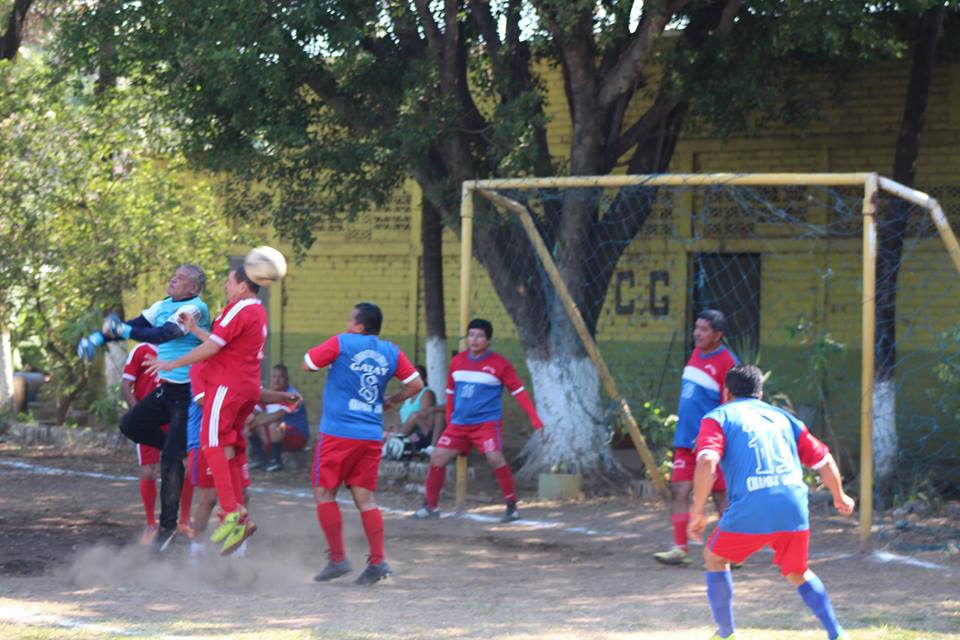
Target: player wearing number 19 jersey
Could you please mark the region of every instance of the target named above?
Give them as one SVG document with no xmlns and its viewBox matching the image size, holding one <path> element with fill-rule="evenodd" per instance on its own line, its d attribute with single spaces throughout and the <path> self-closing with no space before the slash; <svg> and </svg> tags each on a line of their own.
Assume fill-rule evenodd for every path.
<svg viewBox="0 0 960 640">
<path fill-rule="evenodd" d="M 705 547 L 708 597 L 718 628 L 715 638 L 734 638 L 732 607 L 733 587 L 729 563 L 737 563 L 766 546 L 773 547 L 775 563 L 788 581 L 795 586 L 804 602 L 819 619 L 832 640 L 843 635 L 822 582 L 808 567 L 809 524 L 808 509 L 808 490 L 803 478 L 802 464 L 817 470 L 833 496 L 836 508 L 846 516 L 853 511 L 853 501 L 844 493 L 838 469 L 827 447 L 809 433 L 805 424 L 786 412 L 761 401 L 763 373 L 753 365 L 733 367 L 726 376 L 726 385 L 733 400 L 704 415 L 699 435 L 689 534 L 699 540 L 706 525 L 705 505 L 719 463 L 726 477 L 730 502 Z"/>
<path fill-rule="evenodd" d="M 323 409 L 312 473 L 317 518 L 327 540 L 329 562 L 316 577 L 315 581 L 327 581 L 349 573 L 351 566 L 345 555 L 341 514 L 335 498 L 339 486 L 344 483 L 350 489 L 360 514 L 370 551 L 367 566 L 356 582 L 360 584 L 372 584 L 390 575 L 391 571 L 384 559 L 384 529 L 382 515 L 374 500 L 383 439 L 383 411 L 416 394 L 424 386 L 418 372 L 396 345 L 379 338 L 383 312 L 373 303 L 360 303 L 355 306 L 348 320 L 346 331 L 309 350 L 304 357 L 303 369 L 314 372 L 328 366 L 330 370 L 324 389 Z M 383 392 L 392 377 L 403 382 L 403 389 L 386 400 Z"/>
</svg>

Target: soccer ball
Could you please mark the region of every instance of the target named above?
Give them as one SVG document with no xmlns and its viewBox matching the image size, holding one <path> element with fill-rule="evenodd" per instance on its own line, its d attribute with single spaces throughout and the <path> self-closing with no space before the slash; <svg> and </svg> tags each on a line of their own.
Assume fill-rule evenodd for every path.
<svg viewBox="0 0 960 640">
<path fill-rule="evenodd" d="M 250 251 L 245 258 L 243 267 L 246 274 L 252 281 L 261 286 L 268 286 L 282 279 L 285 275 L 287 267 L 285 258 L 280 252 L 270 246 L 260 246 Z"/>
</svg>

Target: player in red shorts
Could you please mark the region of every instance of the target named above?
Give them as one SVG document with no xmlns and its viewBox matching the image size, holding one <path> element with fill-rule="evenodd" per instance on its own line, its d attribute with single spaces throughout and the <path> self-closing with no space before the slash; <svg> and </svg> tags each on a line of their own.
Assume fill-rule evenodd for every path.
<svg viewBox="0 0 960 640">
<path fill-rule="evenodd" d="M 379 338 L 383 315 L 378 305 L 364 302 L 355 306 L 348 320 L 345 332 L 330 338 L 305 353 L 303 367 L 306 371 L 316 371 L 328 366 L 330 370 L 325 384 L 322 415 L 312 474 L 317 516 L 327 541 L 329 562 L 316 577 L 315 581 L 328 581 L 346 574 L 352 569 L 344 549 L 341 512 L 335 500 L 338 489 L 343 483 L 349 488 L 358 509 L 369 545 L 368 565 L 355 583 L 372 585 L 392 574 L 385 559 L 383 518 L 374 498 L 381 455 L 383 435 L 383 411 L 416 394 L 424 386 L 418 372 L 396 345 Z M 394 376 L 403 383 L 402 390 L 384 400 L 385 386 Z"/>
<path fill-rule="evenodd" d="M 243 424 L 260 396 L 260 367 L 267 335 L 267 314 L 257 295 L 259 288 L 240 267 L 229 272 L 226 284 L 228 304 L 214 323 L 209 337 L 195 349 L 171 362 L 156 361 L 150 369 L 164 370 L 205 361 L 202 377 L 205 385 L 201 431 L 201 449 L 213 474 L 218 500 L 224 515 L 223 523 L 212 533 L 211 540 L 223 544 L 221 555 L 231 554 L 257 529 L 242 503 L 243 485 L 244 442 L 242 435 Z"/>
<path fill-rule="evenodd" d="M 727 371 L 738 363 L 735 355 L 722 343 L 727 328 L 724 313 L 713 309 L 706 309 L 698 313 L 693 333 L 695 348 L 684 368 L 674 438 L 674 459 L 671 477 L 673 545 L 671 549 L 653 554 L 654 559 L 663 564 L 685 566 L 690 564 L 686 534 L 695 461 L 693 454 L 701 418 L 708 412 L 721 404 L 724 381 Z M 722 472 L 717 475 L 712 491 L 714 504 L 722 514 L 727 502 L 725 481 Z"/>
<path fill-rule="evenodd" d="M 156 358 L 156 348 L 150 343 L 138 343 L 129 353 L 122 374 L 122 389 L 126 403 L 131 408 L 160 385 L 159 377 L 146 373 L 146 358 Z M 145 511 L 146 523 L 140 542 L 145 545 L 152 543 L 158 535 L 158 525 L 155 515 L 155 504 L 158 496 L 156 480 L 157 466 L 160 461 L 161 450 L 147 445 L 136 444 L 138 460 L 141 469 L 140 476 L 140 493 Z M 181 509 L 178 530 L 191 537 L 192 532 L 189 526 L 190 505 L 193 493 L 193 486 L 185 479 L 181 493 Z M 165 425 L 163 431 L 167 430 Z"/>
<path fill-rule="evenodd" d="M 725 399 L 730 401 L 705 415 L 701 422 L 688 535 L 694 540 L 701 540 L 707 523 L 706 504 L 719 464 L 727 477 L 730 502 L 704 548 L 708 599 L 718 628 L 711 640 L 735 638 L 732 606 L 733 588 L 730 565 L 741 562 L 760 549 L 770 545 L 774 552 L 774 562 L 820 621 L 831 640 L 844 637 L 823 583 L 808 567 L 809 523 L 807 486 L 804 481 L 802 465 L 818 471 L 824 484 L 831 492 L 835 506 L 842 515 L 852 514 L 855 502 L 844 492 L 839 470 L 826 446 L 810 434 L 805 425 L 787 412 L 762 402 L 763 373 L 752 364 L 733 367 L 727 374 Z"/>
<path fill-rule="evenodd" d="M 439 518 L 439 498 L 445 479 L 445 466 L 460 453 L 467 453 L 474 447 L 484 454 L 493 471 L 506 502 L 506 511 L 501 520 L 505 523 L 520 518 L 517 506 L 513 475 L 502 453 L 502 393 L 504 385 L 528 416 L 534 429 L 540 429 L 544 426 L 530 398 L 510 361 L 489 348 L 493 333 L 492 323 L 483 319 L 473 319 L 468 326 L 467 342 L 468 350 L 455 356 L 451 362 L 447 385 L 446 426 L 431 457 L 426 484 L 426 504 L 414 514 L 415 519 Z"/>
</svg>

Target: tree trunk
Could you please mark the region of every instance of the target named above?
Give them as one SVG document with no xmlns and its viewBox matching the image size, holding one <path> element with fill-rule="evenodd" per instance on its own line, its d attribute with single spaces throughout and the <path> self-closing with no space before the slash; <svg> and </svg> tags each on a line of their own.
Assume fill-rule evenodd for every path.
<svg viewBox="0 0 960 640">
<path fill-rule="evenodd" d="M 13 373 L 12 350 L 11 339 L 9 330 L 3 317 L 2 311 L 0 311 L 0 412 L 13 406 Z"/>
<path fill-rule="evenodd" d="M 16 56 L 23 39 L 23 29 L 26 19 L 26 17 L 33 0 L 15 0 L 8 20 L 5 32 L 0 37 L 0 59 L 13 60 Z"/>
<path fill-rule="evenodd" d="M 890 205 L 880 226 L 877 263 L 876 332 L 873 439 L 875 475 L 878 488 L 884 493 L 888 492 L 895 472 L 898 447 L 896 424 L 896 302 L 897 284 L 909 214 L 912 207 L 906 203 L 898 201 Z M 937 47 L 941 38 L 946 11 L 944 5 L 928 9 L 921 17 L 915 46 L 911 73 L 897 145 L 893 170 L 893 179 L 907 186 L 912 186 L 915 178 L 920 141 L 932 79 Z"/>
<path fill-rule="evenodd" d="M 445 328 L 445 315 L 442 254 L 442 237 L 443 227 L 440 211 L 425 197 L 422 206 L 422 264 L 426 329 L 426 364 L 429 387 L 434 393 L 438 404 L 445 404 L 448 363 L 447 342 Z"/>
</svg>

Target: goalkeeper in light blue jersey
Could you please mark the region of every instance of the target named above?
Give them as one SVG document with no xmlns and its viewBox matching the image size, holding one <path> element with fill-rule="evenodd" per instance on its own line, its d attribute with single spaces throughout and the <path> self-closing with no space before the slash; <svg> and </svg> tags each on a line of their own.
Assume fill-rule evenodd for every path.
<svg viewBox="0 0 960 640">
<path fill-rule="evenodd" d="M 186 450 L 187 411 L 190 401 L 189 365 L 161 373 L 159 388 L 143 399 L 121 418 L 120 430 L 132 441 L 161 449 L 161 511 L 159 521 L 160 528 L 155 543 L 158 551 L 165 551 L 176 534 L 180 495 L 184 476 L 183 460 Z M 205 273 L 196 265 L 185 264 L 178 267 L 168 283 L 167 297 L 155 303 L 134 319 L 124 322 L 112 313 L 107 317 L 103 329 L 84 338 L 78 346 L 78 355 L 91 360 L 99 345 L 107 341 L 131 339 L 157 345 L 158 359 L 169 361 L 189 352 L 201 342 L 185 328 L 182 318 L 186 313 L 192 315 L 197 325 L 209 332 L 211 323 L 208 307 L 200 297 L 205 283 Z M 166 435 L 161 428 L 167 423 L 170 427 Z"/>
</svg>

